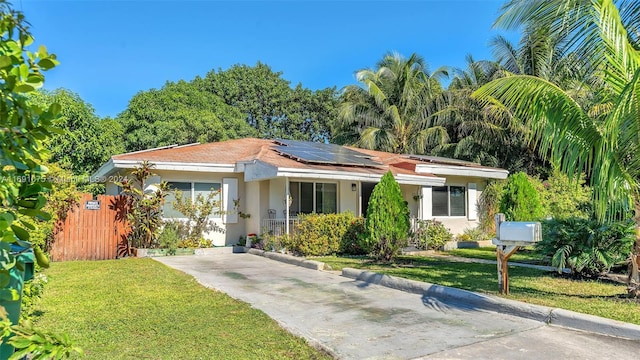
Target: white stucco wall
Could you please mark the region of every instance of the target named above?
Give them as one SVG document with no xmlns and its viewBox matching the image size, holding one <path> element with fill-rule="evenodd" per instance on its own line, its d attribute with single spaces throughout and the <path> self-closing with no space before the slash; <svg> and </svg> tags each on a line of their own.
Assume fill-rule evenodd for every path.
<svg viewBox="0 0 640 360">
<path fill-rule="evenodd" d="M 419 212 L 419 205 L 420 205 L 419 201 L 414 200 L 414 196 L 418 195 L 420 190 L 420 186 L 412 185 L 400 185 L 401 190 L 404 198 L 409 208 L 410 212 L 410 216 L 413 218 L 418 218 Z"/>
<path fill-rule="evenodd" d="M 340 181 L 338 184 L 338 212 L 344 212 L 348 211 L 356 215 L 358 214 L 359 204 L 359 186 L 357 182 L 347 181 Z M 352 189 L 352 184 L 356 184 L 356 189 L 354 192 Z"/>
<path fill-rule="evenodd" d="M 276 214 L 275 218 L 282 219 L 284 218 L 283 210 L 285 210 L 285 194 L 286 178 L 277 178 L 269 180 L 269 188 L 268 209 L 276 209 Z"/>
<path fill-rule="evenodd" d="M 246 234 L 253 233 L 257 234 L 260 232 L 261 222 L 261 205 L 260 198 L 261 182 L 255 181 L 253 182 L 247 182 L 245 185 L 245 191 L 242 196 L 244 205 L 244 212 L 250 215 L 251 218 L 245 219 L 246 225 Z"/>
<path fill-rule="evenodd" d="M 241 204 L 245 193 L 245 186 L 243 174 L 239 173 L 217 173 L 187 172 L 158 170 L 154 172 L 158 175 L 151 177 L 146 182 L 145 186 L 158 183 L 162 181 L 173 182 L 171 181 L 184 182 L 215 182 L 222 183 L 222 178 L 234 178 L 238 179 L 238 188 L 237 195 L 241 200 Z M 246 235 L 245 226 L 246 220 L 239 217 L 237 223 L 224 224 L 222 217 L 213 219 L 214 222 L 224 230 L 224 233 L 218 232 L 212 232 L 205 234 L 205 238 L 212 241 L 214 246 L 229 246 L 237 243 L 240 236 Z M 118 194 L 118 190 L 116 185 L 112 183 L 106 183 L 106 193 L 112 195 Z M 240 208 L 245 212 L 249 212 Z"/>
<path fill-rule="evenodd" d="M 285 181 L 320 182 L 336 182 L 338 186 L 338 212 L 350 211 L 357 215 L 360 210 L 360 200 L 361 190 L 359 182 L 351 181 L 337 181 L 291 178 L 278 178 L 267 180 L 246 182 L 242 173 L 215 173 L 164 171 L 156 171 L 159 176 L 149 180 L 148 184 L 163 181 L 207 182 L 222 182 L 222 178 L 238 178 L 238 196 L 241 200 L 240 210 L 251 215 L 249 219 L 238 218 L 238 222 L 233 224 L 224 224 L 222 218 L 213 220 L 221 227 L 225 229 L 225 233 L 216 232 L 207 234 L 207 238 L 213 241 L 216 246 L 236 244 L 239 237 L 251 233 L 262 233 L 262 220 L 268 218 L 268 209 L 276 209 L 276 219 L 284 218 Z M 486 184 L 486 180 L 481 178 L 448 176 L 445 185 L 462 186 L 466 188 L 467 203 L 466 216 L 462 217 L 431 217 L 431 187 L 426 187 L 411 185 L 400 185 L 403 195 L 408 204 L 412 218 L 434 219 L 440 221 L 455 234 L 461 233 L 467 228 L 475 228 L 478 224 L 477 216 L 469 211 L 469 183 L 474 183 L 476 187 L 476 204 Z M 112 183 L 106 183 L 106 193 L 113 195 L 118 194 L 118 187 Z M 417 194 L 423 196 L 417 201 L 413 199 Z M 352 183 L 356 185 L 356 191 L 352 191 Z M 469 219 L 470 213 L 474 219 Z"/>
<path fill-rule="evenodd" d="M 433 219 L 442 222 L 454 235 L 463 233 L 465 229 L 477 227 L 479 223 L 478 218 L 477 203 L 486 184 L 486 180 L 481 178 L 464 177 L 448 176 L 445 186 L 464 186 L 466 190 L 465 192 L 466 198 L 466 216 L 446 217 L 440 216 L 434 217 L 431 213 L 432 200 L 431 193 L 431 187 L 422 187 L 422 194 L 423 196 L 422 201 L 423 210 L 422 219 Z M 469 188 L 470 184 L 475 184 L 475 201 L 470 205 L 469 192 Z"/>
</svg>

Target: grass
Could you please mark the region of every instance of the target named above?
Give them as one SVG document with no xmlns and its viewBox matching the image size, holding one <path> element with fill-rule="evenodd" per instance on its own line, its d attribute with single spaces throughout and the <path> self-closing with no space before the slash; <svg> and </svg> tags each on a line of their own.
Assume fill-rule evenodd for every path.
<svg viewBox="0 0 640 360">
<path fill-rule="evenodd" d="M 532 269 L 511 266 L 509 270 L 510 294 L 506 298 L 544 306 L 555 307 L 632 323 L 640 324 L 640 307 L 637 303 L 619 297 L 626 293 L 626 285 L 600 281 L 574 280 L 557 276 L 553 273 Z M 420 281 L 464 289 L 477 292 L 498 295 L 497 271 L 495 265 L 485 264 L 456 262 L 426 257 L 410 256 L 402 256 L 393 264 L 376 263 L 364 258 L 323 257 L 315 259 L 330 265 L 335 271 L 346 267 L 357 268 Z"/>
<path fill-rule="evenodd" d="M 46 272 L 50 279 L 38 309 L 43 313 L 37 320 L 37 325 L 44 330 L 67 333 L 84 349 L 87 359 L 279 359 L 330 359 L 326 355 L 307 345 L 304 340 L 285 331 L 277 323 L 262 312 L 224 294 L 201 286 L 190 276 L 169 268 L 150 259 L 128 259 L 126 260 L 54 263 Z"/>
<path fill-rule="evenodd" d="M 474 258 L 490 260 L 496 260 L 496 252 L 495 247 L 481 247 L 477 248 L 462 248 L 449 250 L 441 254 L 469 258 Z M 521 249 L 509 258 L 509 262 L 515 262 L 542 265 L 550 265 L 549 261 L 538 254 L 531 249 Z"/>
</svg>

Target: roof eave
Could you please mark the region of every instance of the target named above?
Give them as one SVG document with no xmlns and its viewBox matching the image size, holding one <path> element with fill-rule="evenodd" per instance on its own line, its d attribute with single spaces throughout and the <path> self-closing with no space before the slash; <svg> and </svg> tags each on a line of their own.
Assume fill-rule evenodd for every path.
<svg viewBox="0 0 640 360">
<path fill-rule="evenodd" d="M 156 161 L 150 161 L 154 166 L 154 170 L 184 171 L 203 172 L 215 173 L 220 172 L 238 172 L 235 164 L 222 164 L 200 163 Z M 142 160 L 128 160 L 111 158 L 93 174 L 93 178 L 100 182 L 108 182 L 107 177 L 119 170 L 128 169 L 132 169 L 139 165 Z"/>
<path fill-rule="evenodd" d="M 312 179 L 334 180 L 357 181 L 363 181 L 378 182 L 382 178 L 383 174 L 370 173 L 372 174 L 332 170 L 303 169 L 299 168 L 283 168 L 279 167 L 274 177 L 314 178 Z M 399 184 L 411 185 L 434 186 L 441 186 L 445 184 L 446 179 L 444 178 L 429 176 L 397 174 L 395 177 Z"/>
<path fill-rule="evenodd" d="M 427 173 L 437 175 L 445 175 L 462 176 L 495 179 L 506 179 L 509 173 L 507 170 L 496 168 L 471 168 L 460 166 L 425 164 L 417 164 L 415 171 L 418 173 Z"/>
</svg>

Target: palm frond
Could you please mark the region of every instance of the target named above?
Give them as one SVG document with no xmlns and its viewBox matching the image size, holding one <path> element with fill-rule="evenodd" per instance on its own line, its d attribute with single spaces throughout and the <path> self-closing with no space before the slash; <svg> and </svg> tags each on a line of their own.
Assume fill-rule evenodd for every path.
<svg viewBox="0 0 640 360">
<path fill-rule="evenodd" d="M 593 160 L 593 146 L 598 146 L 602 141 L 602 136 L 598 130 L 578 104 L 555 85 L 545 80 L 531 76 L 519 75 L 495 80 L 476 91 L 473 97 L 489 102 L 495 98 L 510 109 L 516 118 L 522 119 L 530 130 L 528 135 L 531 142 L 538 145 L 541 154 L 550 153 L 551 157 L 560 164 L 564 170 L 571 174 L 577 174 L 588 168 Z"/>
</svg>

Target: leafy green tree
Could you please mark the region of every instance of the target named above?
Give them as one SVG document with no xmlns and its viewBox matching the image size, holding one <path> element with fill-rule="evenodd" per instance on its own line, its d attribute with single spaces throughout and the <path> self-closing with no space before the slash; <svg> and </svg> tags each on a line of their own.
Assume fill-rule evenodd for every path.
<svg viewBox="0 0 640 360">
<path fill-rule="evenodd" d="M 34 41 L 22 12 L 13 9 L 9 3 L 0 0 L 0 179 L 0 256 L 3 260 L 0 266 L 0 299 L 5 307 L 17 308 L 15 303 L 20 301 L 21 284 L 12 280 L 11 273 L 25 265 L 12 254 L 11 243 L 30 248 L 30 231 L 34 229 L 33 221 L 50 219 L 49 215 L 43 211 L 46 201 L 44 194 L 52 185 L 40 178 L 48 170 L 41 164 L 47 153 L 41 142 L 50 137 L 53 131 L 57 131 L 53 125 L 61 109 L 57 102 L 46 107 L 31 104 L 28 97 L 44 84 L 44 72 L 58 65 L 55 54 L 48 54 L 47 48 L 41 45 L 35 53 L 27 49 Z M 12 311 L 8 314 L 3 310 L 1 315 L 0 330 L 3 340 L 0 352 L 4 358 L 9 356 L 14 349 L 3 343 L 7 341 L 20 351 L 12 357 L 19 358 L 31 354 L 36 356 L 57 354 L 62 357 L 79 350 L 72 344 L 68 337 L 42 333 L 26 323 L 17 326 L 18 313 Z M 36 260 L 42 266 L 48 266 L 48 262 L 39 248 L 34 248 Z"/>
<path fill-rule="evenodd" d="M 314 91 L 304 88 L 299 84 L 292 89 L 289 81 L 282 78 L 282 72 L 274 72 L 268 65 L 258 62 L 255 66 L 241 65 L 235 65 L 226 70 L 211 71 L 203 79 L 195 79 L 207 91 L 221 98 L 227 104 L 239 110 L 245 117 L 246 122 L 257 131 L 257 135 L 262 138 L 282 138 L 315 141 L 323 141 L 328 138 L 329 130 L 327 123 L 336 115 L 336 92 L 334 88 L 330 88 Z"/>
<path fill-rule="evenodd" d="M 505 186 L 500 202 L 500 212 L 504 213 L 507 221 L 535 221 L 539 220 L 545 215 L 538 189 L 533 185 L 528 176 L 523 171 L 510 176 Z"/>
<path fill-rule="evenodd" d="M 543 182 L 544 191 L 540 192 L 541 198 L 546 214 L 555 219 L 580 218 L 590 218 L 592 213 L 590 205 L 591 195 L 591 189 L 584 185 L 586 181 L 584 175 L 577 178 L 572 179 L 557 169 L 554 169 L 551 176 Z"/>
<path fill-rule="evenodd" d="M 226 104 L 217 96 L 201 89 L 197 84 L 180 81 L 176 83 L 168 82 L 159 90 L 153 89 L 136 94 L 130 101 L 126 110 L 117 117 L 116 121 L 121 124 L 124 131 L 124 142 L 126 151 L 134 151 L 175 144 L 185 144 L 199 142 L 204 143 L 251 136 L 255 133 L 243 120 L 243 115 L 238 109 Z"/>
<path fill-rule="evenodd" d="M 51 152 L 50 162 L 55 162 L 65 169 L 71 170 L 75 176 L 89 175 L 94 172 L 113 155 L 123 153 L 125 149 L 121 140 L 124 134 L 121 126 L 110 119 L 100 119 L 96 114 L 92 106 L 81 99 L 78 94 L 69 91 L 65 89 L 58 89 L 50 92 L 43 90 L 31 96 L 31 101 L 46 106 L 57 102 L 61 107 L 61 113 L 56 125 L 65 132 L 54 135 L 46 142 L 46 146 Z"/>
<path fill-rule="evenodd" d="M 379 260 L 390 261 L 400 253 L 401 249 L 407 245 L 410 227 L 410 214 L 407 203 L 404 199 L 399 185 L 394 178 L 392 173 L 389 170 L 381 179 L 381 180 L 374 188 L 368 204 L 365 225 L 366 234 L 363 238 L 362 247 L 368 250 L 373 257 Z"/>
<path fill-rule="evenodd" d="M 603 80 L 603 86 L 598 94 L 599 102 L 589 105 L 581 102 L 553 82 L 533 76 L 515 75 L 495 80 L 478 90 L 476 96 L 486 99 L 496 99 L 506 106 L 531 129 L 531 140 L 546 155 L 559 165 L 562 171 L 573 177 L 585 171 L 592 187 L 595 213 L 600 221 L 624 216 L 635 208 L 636 230 L 636 242 L 631 256 L 629 294 L 640 297 L 640 156 L 640 68 L 640 43 L 637 31 L 640 3 L 633 1 L 596 0 L 587 2 L 574 0 L 539 0 L 523 2 L 513 0 L 505 5 L 497 24 L 509 28 L 515 28 L 529 24 L 549 28 L 552 33 L 561 35 L 578 58 L 582 59 L 588 73 Z"/>
<path fill-rule="evenodd" d="M 447 130 L 438 122 L 436 102 L 443 89 L 438 80 L 448 75 L 446 70 L 440 69 L 431 74 L 425 61 L 414 52 L 408 59 L 396 53 L 388 53 L 380 60 L 375 69 L 362 69 L 355 74 L 361 86 L 349 86 L 345 89 L 339 111 L 338 121 L 333 125 L 334 141 L 358 146 L 364 148 L 399 153 L 407 153 L 422 154 L 429 153 L 432 149 L 449 141 Z"/>
</svg>

